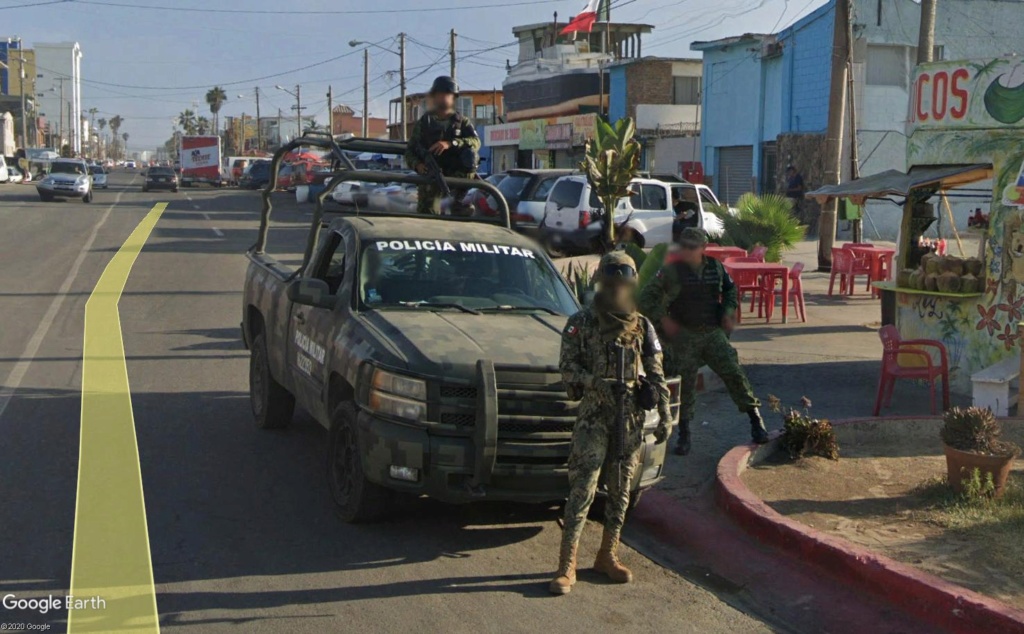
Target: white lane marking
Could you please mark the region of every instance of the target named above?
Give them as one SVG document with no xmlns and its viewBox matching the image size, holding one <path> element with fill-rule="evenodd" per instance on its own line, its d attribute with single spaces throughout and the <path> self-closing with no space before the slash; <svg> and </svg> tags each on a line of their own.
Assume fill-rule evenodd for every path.
<svg viewBox="0 0 1024 634">
<path fill-rule="evenodd" d="M 196 210 L 200 210 L 200 206 L 196 205 L 193 205 L 193 208 Z"/>
<path fill-rule="evenodd" d="M 211 228 L 217 237 L 224 237 L 224 233 L 216 227 L 215 226 Z M 207 212 L 202 212 L 202 216 L 208 221 L 212 221 L 212 219 Z"/>
<path fill-rule="evenodd" d="M 51 303 L 19 358 L 0 390 L 0 419 L 16 391 L 20 386 L 35 356 L 59 312 L 84 260 L 90 252 L 100 229 L 110 216 L 113 209 L 120 201 L 127 189 L 122 189 L 117 195 L 113 204 L 108 207 L 99 221 L 94 227 L 75 260 L 68 269 L 68 273 L 58 290 L 54 299 Z M 135 182 L 134 175 L 129 187 Z"/>
</svg>

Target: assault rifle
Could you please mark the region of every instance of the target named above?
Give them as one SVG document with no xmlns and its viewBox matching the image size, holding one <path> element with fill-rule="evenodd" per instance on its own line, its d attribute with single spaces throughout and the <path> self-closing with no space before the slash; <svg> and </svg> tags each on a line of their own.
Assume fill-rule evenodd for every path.
<svg viewBox="0 0 1024 634">
<path fill-rule="evenodd" d="M 427 169 L 426 176 L 430 177 L 438 188 L 443 198 L 447 198 L 452 196 L 451 190 L 439 165 L 436 160 L 435 156 L 424 145 L 419 145 L 414 148 L 414 152 L 419 159 L 423 162 Z"/>
<path fill-rule="evenodd" d="M 626 347 L 617 343 L 610 343 L 615 356 L 615 382 L 611 385 L 615 399 L 615 432 L 614 445 L 617 461 L 617 479 L 620 487 L 629 485 L 622 482 L 622 466 L 627 457 L 626 453 L 628 428 L 628 407 L 627 396 L 630 392 L 626 372 Z"/>
</svg>

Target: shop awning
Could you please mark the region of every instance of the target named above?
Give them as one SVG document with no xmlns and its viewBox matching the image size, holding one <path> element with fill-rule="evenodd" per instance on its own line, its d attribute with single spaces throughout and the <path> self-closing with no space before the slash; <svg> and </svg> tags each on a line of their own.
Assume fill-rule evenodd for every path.
<svg viewBox="0 0 1024 634">
<path fill-rule="evenodd" d="M 861 205 L 869 198 L 885 198 L 891 196 L 907 197 L 912 189 L 927 187 L 934 187 L 944 190 L 991 178 L 993 169 L 990 164 L 915 167 L 907 174 L 897 170 L 891 170 L 836 185 L 824 186 L 806 194 L 822 204 L 831 198 L 850 198 L 855 203 Z"/>
</svg>

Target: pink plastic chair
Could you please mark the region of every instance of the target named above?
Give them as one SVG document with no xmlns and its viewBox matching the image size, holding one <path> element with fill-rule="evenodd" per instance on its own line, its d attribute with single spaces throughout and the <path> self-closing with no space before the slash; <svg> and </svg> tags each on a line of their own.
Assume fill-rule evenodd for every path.
<svg viewBox="0 0 1024 634">
<path fill-rule="evenodd" d="M 860 272 L 856 264 L 853 252 L 847 249 L 841 248 L 832 248 L 832 264 L 830 276 L 828 296 L 834 295 L 834 286 L 837 276 L 840 281 L 840 287 L 839 292 L 841 295 L 853 293 L 853 287 L 855 283 L 855 279 L 857 275 L 867 275 L 867 272 Z"/>
<path fill-rule="evenodd" d="M 883 353 L 880 378 L 873 415 L 878 416 L 884 401 L 886 408 L 890 405 L 896 379 L 924 380 L 929 382 L 932 414 L 936 414 L 935 381 L 942 379 L 942 388 L 943 410 L 948 410 L 950 405 L 949 386 L 949 371 L 947 351 L 941 342 L 933 340 L 901 340 L 898 330 L 892 325 L 887 325 L 880 328 L 879 335 L 883 344 Z M 933 355 L 929 350 L 937 352 L 939 357 L 939 364 L 934 363 Z"/>
<path fill-rule="evenodd" d="M 861 248 L 866 247 L 874 249 L 874 245 L 866 243 L 843 243 L 842 248 L 852 254 L 854 262 L 853 265 L 853 271 L 854 275 L 863 275 L 867 276 L 865 290 L 871 291 L 871 284 L 874 280 L 871 278 L 872 270 L 872 264 L 871 257 L 857 251 L 852 248 L 855 247 Z M 852 285 L 849 290 L 849 294 L 854 294 Z"/>
<path fill-rule="evenodd" d="M 801 275 L 805 265 L 801 262 L 796 262 L 788 273 L 789 281 L 788 297 L 782 300 L 791 302 L 802 322 L 806 322 L 806 316 L 804 300 L 802 289 Z M 762 297 L 759 305 L 758 316 L 762 316 L 762 304 L 768 321 L 772 319 L 777 294 L 781 296 L 781 287 L 777 285 L 778 277 L 774 276 L 765 278 L 762 282 Z"/>
<path fill-rule="evenodd" d="M 756 258 L 758 262 L 765 262 L 765 258 L 768 250 L 766 246 L 757 246 L 749 252 L 749 256 Z"/>
</svg>

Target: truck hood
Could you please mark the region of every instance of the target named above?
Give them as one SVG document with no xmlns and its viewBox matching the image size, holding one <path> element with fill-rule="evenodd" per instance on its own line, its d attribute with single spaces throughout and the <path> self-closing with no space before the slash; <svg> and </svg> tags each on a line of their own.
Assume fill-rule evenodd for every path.
<svg viewBox="0 0 1024 634">
<path fill-rule="evenodd" d="M 557 366 L 560 352 L 560 334 L 566 322 L 566 317 L 540 313 L 494 314 L 473 315 L 450 311 L 418 310 L 372 311 L 364 314 L 367 325 L 373 328 L 391 346 L 394 353 L 413 373 L 446 376 L 464 372 L 474 372 L 478 359 L 489 359 L 497 365 Z"/>
<path fill-rule="evenodd" d="M 84 175 L 73 174 L 69 173 L 52 173 L 47 176 L 54 182 L 65 183 L 69 183 L 73 184 L 77 182 L 78 179 L 83 177 Z"/>
</svg>

